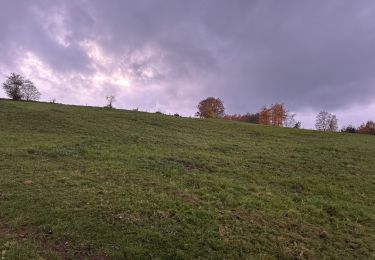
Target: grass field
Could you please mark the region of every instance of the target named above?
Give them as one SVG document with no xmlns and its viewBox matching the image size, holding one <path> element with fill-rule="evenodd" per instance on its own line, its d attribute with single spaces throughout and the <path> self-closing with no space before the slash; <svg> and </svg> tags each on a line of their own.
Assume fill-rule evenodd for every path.
<svg viewBox="0 0 375 260">
<path fill-rule="evenodd" d="M 167 259 L 181 259 L 204 258 L 219 259 L 264 258 L 311 258 L 364 259 L 375 258 L 375 136 L 329 133 L 292 129 L 285 129 L 220 120 L 201 120 L 132 111 L 42 103 L 0 101 L 0 259 Z"/>
</svg>

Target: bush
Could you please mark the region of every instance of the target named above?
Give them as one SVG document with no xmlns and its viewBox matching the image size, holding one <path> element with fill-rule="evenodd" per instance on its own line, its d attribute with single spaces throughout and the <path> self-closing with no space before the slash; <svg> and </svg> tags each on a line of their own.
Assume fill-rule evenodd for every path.
<svg viewBox="0 0 375 260">
<path fill-rule="evenodd" d="M 341 131 L 341 132 L 350 133 L 357 133 L 357 131 L 355 127 L 351 125 L 349 125 L 347 126 L 342 128 Z"/>
</svg>

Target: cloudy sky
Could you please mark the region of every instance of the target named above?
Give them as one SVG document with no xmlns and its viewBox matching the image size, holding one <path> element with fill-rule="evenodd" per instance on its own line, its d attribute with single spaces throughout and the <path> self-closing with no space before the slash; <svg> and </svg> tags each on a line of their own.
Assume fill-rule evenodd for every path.
<svg viewBox="0 0 375 260">
<path fill-rule="evenodd" d="M 322 109 L 338 114 L 340 125 L 357 124 L 370 119 L 375 120 L 375 0 L 284 0 L 135 0 L 60 0 L 0 0 L 0 77 L 2 82 L 11 71 L 21 73 L 35 82 L 42 93 L 42 100 L 54 99 L 62 103 L 104 106 L 106 95 L 116 95 L 115 107 L 193 115 L 200 100 L 208 96 L 223 98 L 227 113 L 257 112 L 264 104 L 284 102 L 289 109 L 297 114 L 297 119 L 302 121 L 304 127 L 313 127 L 315 114 Z M 1 90 L 0 97 L 6 96 Z"/>
</svg>

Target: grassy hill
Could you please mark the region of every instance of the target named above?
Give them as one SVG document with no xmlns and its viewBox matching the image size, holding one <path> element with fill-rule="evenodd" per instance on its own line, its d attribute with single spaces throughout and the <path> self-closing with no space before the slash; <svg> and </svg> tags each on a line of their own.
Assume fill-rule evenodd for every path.
<svg viewBox="0 0 375 260">
<path fill-rule="evenodd" d="M 375 136 L 317 132 L 304 130 L 284 129 L 220 120 L 201 120 L 130 111 L 40 103 L 15 102 L 0 100 L 0 252 L 5 259 L 52 259 L 68 258 L 73 259 L 176 258 L 180 259 L 199 258 L 315 258 L 375 258 Z"/>
</svg>

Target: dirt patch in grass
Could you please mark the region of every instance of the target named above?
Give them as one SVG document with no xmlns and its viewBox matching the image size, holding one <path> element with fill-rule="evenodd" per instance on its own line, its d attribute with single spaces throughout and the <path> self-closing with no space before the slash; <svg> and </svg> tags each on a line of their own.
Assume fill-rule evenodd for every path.
<svg viewBox="0 0 375 260">
<path fill-rule="evenodd" d="M 21 247 L 27 243 L 31 243 L 35 249 L 39 252 L 52 252 L 56 254 L 59 258 L 64 259 L 82 259 L 105 260 L 110 258 L 103 252 L 99 252 L 94 248 L 88 245 L 78 247 L 73 244 L 69 241 L 65 240 L 60 240 L 56 241 L 51 237 L 53 233 L 52 230 L 45 230 L 38 232 L 33 231 L 26 227 L 15 229 L 1 221 L 0 222 L 0 235 L 7 237 L 8 242 L 4 246 L 3 252 L 7 252 L 9 245 L 17 245 L 17 247 Z"/>
</svg>

